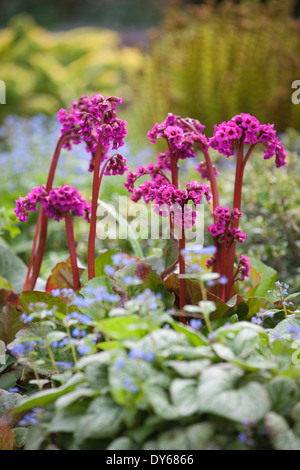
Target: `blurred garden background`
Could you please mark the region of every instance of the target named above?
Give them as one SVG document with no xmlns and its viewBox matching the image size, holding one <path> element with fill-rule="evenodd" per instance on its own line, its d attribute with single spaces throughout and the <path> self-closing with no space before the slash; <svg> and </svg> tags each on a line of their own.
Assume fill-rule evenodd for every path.
<svg viewBox="0 0 300 470">
<path fill-rule="evenodd" d="M 56 115 L 60 108 L 67 107 L 82 94 L 97 94 L 122 96 L 121 118 L 128 121 L 127 143 L 122 150 L 132 168 L 156 158 L 157 148 L 149 143 L 146 132 L 166 117 L 168 112 L 199 119 L 206 127 L 207 136 L 211 136 L 214 125 L 226 120 L 241 112 L 253 114 L 263 123 L 273 123 L 289 152 L 288 164 L 278 171 L 272 161 L 263 161 L 263 152 L 256 151 L 246 170 L 242 209 L 245 215 L 241 223 L 242 232 L 248 232 L 242 253 L 258 258 L 278 272 L 278 278 L 290 284 L 292 291 L 300 289 L 300 168 L 299 164 L 300 142 L 300 106 L 291 102 L 293 80 L 300 80 L 300 31 L 299 2 L 292 0 L 195 1 L 143 0 L 65 0 L 61 1 L 11 0 L 0 2 L 0 79 L 6 83 L 6 105 L 0 105 L 0 217 L 1 245 L 8 245 L 17 258 L 18 269 L 26 271 L 36 220 L 34 213 L 27 224 L 18 223 L 12 211 L 17 198 L 26 194 L 32 187 L 45 182 L 60 129 Z M 81 146 L 74 146 L 72 152 L 63 151 L 56 177 L 58 184 L 69 183 L 76 185 L 89 199 L 92 181 L 88 168 L 89 157 Z M 69 257 L 63 224 L 50 224 L 47 251 L 41 274 L 45 279 L 57 262 Z M 234 177 L 231 160 L 213 155 L 219 172 L 222 205 L 231 205 Z M 126 195 L 123 177 L 106 177 L 100 198 L 110 203 L 117 203 L 118 195 Z M 86 253 L 87 227 L 79 221 L 76 233 L 79 257 L 84 265 Z M 194 163 L 188 163 L 181 175 L 182 182 L 189 177 L 198 178 Z M 159 241 L 142 241 L 145 255 L 161 248 Z M 99 241 L 98 249 L 118 246 L 119 241 Z M 122 240 L 123 248 L 131 252 L 126 240 Z M 0 258 L 0 276 L 4 262 Z"/>
</svg>

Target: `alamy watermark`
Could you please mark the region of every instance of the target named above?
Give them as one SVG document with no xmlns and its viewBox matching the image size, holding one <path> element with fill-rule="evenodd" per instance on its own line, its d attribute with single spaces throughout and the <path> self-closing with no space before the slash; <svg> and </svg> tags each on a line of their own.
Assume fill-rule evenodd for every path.
<svg viewBox="0 0 300 470">
<path fill-rule="evenodd" d="M 6 363 L 5 353 L 6 347 L 5 349 L 5 344 L 1 339 L 0 341 L 0 365 Z"/>
<path fill-rule="evenodd" d="M 202 246 L 204 242 L 204 204 L 200 204 L 196 208 L 191 204 L 187 204 L 182 208 L 178 203 L 171 206 L 154 204 L 151 205 L 142 203 L 129 204 L 127 196 L 119 196 L 118 207 L 114 205 L 103 203 L 99 201 L 97 216 L 97 236 L 100 240 L 109 239 L 146 239 L 150 240 L 167 239 L 174 237 L 179 240 L 184 237 L 187 243 L 192 242 Z"/>
<path fill-rule="evenodd" d="M 4 81 L 0 80 L 0 104 L 6 104 L 6 86 Z"/>
<path fill-rule="evenodd" d="M 291 88 L 296 90 L 292 93 L 291 98 L 292 103 L 298 105 L 300 102 L 300 80 L 294 80 L 292 83 Z"/>
</svg>

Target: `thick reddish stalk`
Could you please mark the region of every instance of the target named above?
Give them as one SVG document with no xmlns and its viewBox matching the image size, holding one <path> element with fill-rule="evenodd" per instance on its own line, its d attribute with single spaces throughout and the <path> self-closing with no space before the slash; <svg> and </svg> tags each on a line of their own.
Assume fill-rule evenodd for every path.
<svg viewBox="0 0 300 470">
<path fill-rule="evenodd" d="M 45 216 L 43 208 L 40 208 L 38 219 L 36 227 L 33 245 L 25 282 L 22 290 L 33 290 L 40 271 L 40 269 L 45 250 L 47 233 L 48 218 Z M 70 140 L 70 135 L 65 135 L 60 137 L 57 143 L 53 156 L 50 168 L 46 185 L 46 191 L 49 192 L 52 187 L 56 168 L 60 153 L 63 145 Z M 38 247 L 36 247 L 38 242 Z"/>
<path fill-rule="evenodd" d="M 179 242 L 179 270 L 180 276 L 184 276 L 185 274 L 185 261 L 184 257 L 181 253 L 185 248 L 185 239 L 184 226 L 182 229 L 181 239 L 180 237 Z M 183 278 L 179 277 L 179 304 L 180 310 L 183 310 L 185 305 L 186 305 L 186 283 L 185 278 Z M 186 323 L 186 317 L 181 315 L 180 320 L 182 323 Z"/>
<path fill-rule="evenodd" d="M 216 176 L 214 171 L 212 162 L 210 156 L 208 152 L 204 150 L 203 146 L 202 145 L 202 150 L 204 155 L 207 167 L 209 179 L 210 181 L 211 190 L 213 201 L 213 209 L 214 209 L 219 206 L 219 197 L 217 183 Z"/>
<path fill-rule="evenodd" d="M 243 158 L 244 158 L 244 146 L 242 140 L 237 148 L 237 159 L 235 180 L 234 193 L 233 204 L 233 208 L 241 209 L 242 188 L 244 171 L 245 166 Z M 229 246 L 226 261 L 226 276 L 228 280 L 228 283 L 226 287 L 226 296 L 225 300 L 228 301 L 232 297 L 233 293 L 234 262 L 235 258 L 236 246 L 236 242 L 232 241 L 231 245 Z M 239 217 L 233 223 L 234 228 L 239 228 Z"/>
<path fill-rule="evenodd" d="M 88 278 L 91 279 L 95 277 L 95 246 L 96 232 L 97 218 L 98 198 L 100 186 L 99 183 L 100 179 L 99 176 L 101 160 L 102 152 L 102 144 L 99 138 L 96 154 L 95 157 L 95 162 L 93 178 L 92 197 L 92 202 L 90 224 L 90 228 L 88 242 Z"/>
<path fill-rule="evenodd" d="M 186 281 L 184 277 L 180 277 L 185 275 L 185 260 L 183 255 L 181 252 L 185 247 L 185 243 L 184 220 L 184 214 L 183 212 L 181 223 L 182 227 L 179 234 L 179 258 L 178 256 L 179 264 L 179 304 L 180 310 L 184 310 L 183 309 L 186 303 Z M 171 161 L 172 184 L 178 188 L 178 173 L 177 156 L 174 156 L 171 146 L 169 145 Z M 181 315 L 180 320 L 184 323 L 186 323 L 186 317 L 182 316 Z"/>
<path fill-rule="evenodd" d="M 75 291 L 79 290 L 81 286 L 80 279 L 79 271 L 77 263 L 77 259 L 75 242 L 74 235 L 74 219 L 72 215 L 67 214 L 66 216 L 65 214 L 65 223 L 67 236 L 70 255 L 73 277 L 74 289 Z"/>
</svg>

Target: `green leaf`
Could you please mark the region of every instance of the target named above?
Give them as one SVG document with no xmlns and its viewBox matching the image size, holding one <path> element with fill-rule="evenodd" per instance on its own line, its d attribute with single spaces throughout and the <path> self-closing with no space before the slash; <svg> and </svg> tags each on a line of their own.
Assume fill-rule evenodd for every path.
<svg viewBox="0 0 300 470">
<path fill-rule="evenodd" d="M 213 424 L 204 421 L 203 423 L 195 424 L 185 427 L 180 427 L 160 433 L 158 439 L 146 442 L 143 446 L 143 450 L 172 450 L 176 451 L 181 450 L 185 451 L 194 450 L 200 450 L 204 449 L 206 444 L 210 441 L 214 434 L 214 428 Z"/>
<path fill-rule="evenodd" d="M 10 393 L 5 390 L 0 390 L 0 417 L 2 417 L 7 411 L 16 407 L 22 399 L 21 395 L 17 393 Z"/>
<path fill-rule="evenodd" d="M 98 278 L 102 276 L 107 275 L 105 271 L 105 266 L 108 265 L 113 266 L 112 256 L 115 254 L 120 252 L 120 250 L 118 249 L 108 249 L 110 250 L 106 250 L 95 257 L 95 275 L 94 277 Z M 84 285 L 88 283 L 88 273 L 86 269 L 81 276 L 81 280 Z"/>
<path fill-rule="evenodd" d="M 268 392 L 272 402 L 272 411 L 273 411 L 283 416 L 288 416 L 290 412 L 294 406 L 299 401 L 300 397 L 300 393 L 299 388 L 295 381 L 283 376 L 276 376 L 271 381 L 266 384 L 266 389 Z"/>
<path fill-rule="evenodd" d="M 295 314 L 290 314 L 287 319 L 282 320 L 276 327 L 272 329 L 269 333 L 271 336 L 278 337 L 278 334 L 281 338 L 285 338 L 290 339 L 291 337 L 291 333 L 289 333 L 289 329 L 293 330 L 294 328 L 296 331 L 300 329 L 300 319 L 299 315 Z"/>
<path fill-rule="evenodd" d="M 145 387 L 145 394 L 149 403 L 153 410 L 156 415 L 165 420 L 175 420 L 181 417 L 180 413 L 178 411 L 170 402 L 166 391 L 160 387 L 150 386 Z"/>
<path fill-rule="evenodd" d="M 255 269 L 259 274 L 261 278 L 260 282 L 246 293 L 246 298 L 253 297 L 253 296 L 260 297 L 266 296 L 268 290 L 272 289 L 277 278 L 277 272 L 272 268 L 266 265 L 262 262 L 250 257 L 249 259 L 250 261 L 251 267 Z"/>
<path fill-rule="evenodd" d="M 14 288 L 12 284 L 4 278 L 1 275 L 0 277 L 0 289 L 4 289 L 14 291 Z"/>
<path fill-rule="evenodd" d="M 229 364 L 216 364 L 203 371 L 198 389 L 198 396 L 199 412 L 205 413 L 209 413 L 229 419 L 233 421 L 242 422 L 247 420 L 252 421 L 258 421 L 263 418 L 270 408 L 270 400 L 263 386 L 255 382 L 251 382 L 239 388 L 237 385 L 238 380 L 242 377 L 243 371 L 236 367 Z"/>
<path fill-rule="evenodd" d="M 25 264 L 8 248 L 4 246 L 0 245 L 0 275 L 13 285 L 16 292 L 21 292 L 24 284 L 27 272 L 27 268 Z"/>
<path fill-rule="evenodd" d="M 85 381 L 84 375 L 80 373 L 77 373 L 65 384 L 59 388 L 49 389 L 39 392 L 38 392 L 24 400 L 16 407 L 15 412 L 20 412 L 28 410 L 35 407 L 42 407 L 54 401 L 61 396 L 74 390 L 75 387 Z"/>
<path fill-rule="evenodd" d="M 148 331 L 148 327 L 147 322 L 142 320 L 136 315 L 129 315 L 125 317 L 116 317 L 104 319 L 100 321 L 97 325 L 98 328 L 105 336 L 117 341 L 132 338 L 142 338 L 146 335 Z"/>
<path fill-rule="evenodd" d="M 176 409 L 180 416 L 184 417 L 193 415 L 193 414 L 197 413 L 198 409 L 197 383 L 196 380 L 190 379 L 173 379 L 170 389 L 171 400 Z"/>
<path fill-rule="evenodd" d="M 28 433 L 28 428 L 18 427 L 13 429 L 15 443 L 15 447 L 20 448 L 22 448 L 25 444 L 27 439 Z"/>
<path fill-rule="evenodd" d="M 111 438 L 115 437 L 122 427 L 123 421 L 123 415 L 124 413 L 123 408 L 116 404 L 112 398 L 107 396 L 95 398 L 87 409 L 85 416 L 82 417 L 75 432 L 75 441 L 78 445 L 88 439 L 96 439 Z"/>
<path fill-rule="evenodd" d="M 188 361 L 184 360 L 171 360 L 164 362 L 165 366 L 169 367 L 173 370 L 179 375 L 183 377 L 188 378 L 199 377 L 203 370 L 211 364 L 211 361 L 208 359 L 199 359 L 197 360 L 192 360 Z"/>
<path fill-rule="evenodd" d="M 49 433 L 55 433 L 59 432 L 66 433 L 74 433 L 78 428 L 80 422 L 83 416 L 85 415 L 90 402 L 86 400 L 78 400 L 76 401 L 70 400 L 70 404 L 66 407 L 63 407 L 56 411 L 52 418 L 51 422 L 49 423 L 48 430 Z M 66 398 L 68 395 L 66 393 Z"/>
<path fill-rule="evenodd" d="M 53 307 L 57 307 L 59 312 L 65 314 L 66 312 L 66 303 L 58 297 L 55 297 L 50 294 L 45 292 L 33 291 L 25 291 L 20 294 L 19 303 L 20 308 L 27 313 L 30 313 L 30 304 L 33 303 L 39 303 L 39 302 L 47 304 L 50 311 Z M 69 312 L 79 310 L 72 306 L 68 306 Z"/>
<path fill-rule="evenodd" d="M 205 336 L 201 333 L 196 331 L 190 327 L 188 326 L 175 321 L 169 322 L 171 326 L 172 326 L 174 330 L 184 334 L 190 342 L 192 344 L 195 346 L 200 346 L 209 344 L 209 342 Z"/>
<path fill-rule="evenodd" d="M 296 436 L 290 428 L 287 422 L 283 417 L 278 414 L 274 412 L 269 412 L 265 418 L 265 426 L 268 434 L 271 440 L 273 446 L 275 450 L 300 450 L 300 438 Z"/>
<path fill-rule="evenodd" d="M 117 368 L 116 365 L 112 365 L 109 369 L 108 379 L 112 395 L 117 403 L 124 406 L 128 406 L 128 404 L 139 403 L 143 397 L 142 389 L 147 388 L 147 383 L 157 372 L 152 366 L 151 364 L 143 360 L 133 359 L 125 359 L 121 368 Z M 132 392 L 124 385 L 127 383 L 138 387 L 137 393 L 132 394 Z"/>
<path fill-rule="evenodd" d="M 11 293 L 15 299 L 16 294 L 12 293 L 13 292 L 2 289 L 0 291 L 0 340 L 4 342 L 6 345 L 13 341 L 18 331 L 24 328 L 24 322 L 20 318 L 21 312 L 8 303 L 7 299 L 12 296 L 10 295 Z"/>
<path fill-rule="evenodd" d="M 169 356 L 169 351 L 172 346 L 187 348 L 192 349 L 190 342 L 184 334 L 168 329 L 162 329 L 153 331 L 149 334 L 140 340 L 135 343 L 134 347 L 142 350 L 146 353 L 154 351 L 157 355 L 161 355 L 165 357 Z M 127 343 L 124 344 L 127 345 Z"/>
<path fill-rule="evenodd" d="M 106 449 L 107 450 L 111 451 L 116 450 L 134 450 L 135 448 L 133 441 L 128 437 L 120 437 L 112 441 Z"/>
<path fill-rule="evenodd" d="M 107 369 L 106 365 L 102 364 L 98 362 L 93 362 L 89 364 L 88 364 L 85 369 L 85 376 L 87 381 L 89 385 L 93 390 L 100 391 L 104 389 L 104 388 L 108 386 L 108 376 Z"/>
</svg>

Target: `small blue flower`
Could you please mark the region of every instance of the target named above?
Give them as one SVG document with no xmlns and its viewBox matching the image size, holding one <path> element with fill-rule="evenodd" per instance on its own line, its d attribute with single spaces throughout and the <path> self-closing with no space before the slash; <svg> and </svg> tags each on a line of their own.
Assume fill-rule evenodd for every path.
<svg viewBox="0 0 300 470">
<path fill-rule="evenodd" d="M 244 444 L 247 443 L 248 438 L 246 433 L 242 432 L 238 434 L 238 438 L 240 442 Z"/>
<path fill-rule="evenodd" d="M 129 389 L 131 386 L 131 380 L 127 379 L 126 378 L 123 382 L 123 386 L 125 389 Z"/>
<path fill-rule="evenodd" d="M 136 385 L 132 385 L 130 388 L 131 393 L 135 394 L 136 393 L 138 392 L 138 386 Z"/>
<path fill-rule="evenodd" d="M 115 367 L 120 370 L 121 369 L 123 368 L 125 360 L 123 359 L 125 358 L 118 358 L 115 363 Z"/>
<path fill-rule="evenodd" d="M 113 275 L 115 272 L 115 268 L 109 265 L 106 265 L 104 269 L 106 274 L 109 275 Z"/>
<path fill-rule="evenodd" d="M 51 292 L 54 297 L 58 297 L 61 293 L 61 290 L 57 288 L 57 289 L 52 290 Z"/>
<path fill-rule="evenodd" d="M 73 365 L 73 363 L 71 362 L 60 361 L 56 361 L 56 363 L 59 369 L 62 370 L 66 370 L 72 367 Z"/>
<path fill-rule="evenodd" d="M 150 351 L 151 352 L 146 353 L 144 357 L 144 359 L 148 362 L 150 362 L 154 360 L 156 356 L 155 357 L 155 353 Z"/>
<path fill-rule="evenodd" d="M 191 319 L 190 322 L 190 327 L 196 330 L 200 329 L 202 326 L 202 321 L 199 319 Z"/>
<path fill-rule="evenodd" d="M 223 285 L 227 284 L 228 280 L 228 278 L 224 275 L 222 275 L 219 279 L 219 283 Z"/>
<path fill-rule="evenodd" d="M 89 353 L 90 351 L 91 353 L 92 348 L 89 346 L 83 345 L 79 345 L 77 348 L 77 350 L 80 355 L 84 355 Z"/>
<path fill-rule="evenodd" d="M 136 349 L 131 349 L 128 355 L 130 358 L 134 358 L 143 359 L 144 357 L 144 352 L 142 350 Z"/>
</svg>

